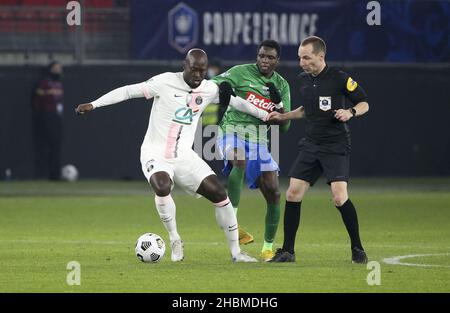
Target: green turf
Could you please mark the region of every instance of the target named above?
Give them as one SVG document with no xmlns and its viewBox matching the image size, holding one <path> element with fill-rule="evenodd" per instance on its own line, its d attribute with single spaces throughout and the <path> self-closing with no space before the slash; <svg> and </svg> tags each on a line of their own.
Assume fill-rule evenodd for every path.
<svg viewBox="0 0 450 313">
<path fill-rule="evenodd" d="M 296 244 L 297 262 L 288 264 L 231 264 L 223 232 L 216 225 L 213 207 L 204 199 L 197 200 L 179 191 L 174 193 L 179 231 L 185 242 L 185 262 L 175 263 L 170 262 L 170 248 L 159 264 L 143 264 L 134 256 L 134 244 L 138 236 L 145 232 L 155 232 L 168 239 L 153 204 L 153 197 L 143 182 L 82 182 L 74 183 L 20 182 L 0 183 L 0 292 L 450 292 L 450 179 L 380 179 L 353 179 L 350 185 L 351 197 L 358 210 L 362 239 L 370 260 L 380 261 L 381 267 L 381 286 L 369 286 L 365 280 L 370 271 L 363 265 L 350 264 L 349 241 L 338 212 L 333 206 L 327 186 L 322 182 L 307 195 L 303 205 L 301 227 Z M 244 247 L 251 255 L 258 255 L 262 244 L 265 206 L 259 191 L 245 191 L 242 197 L 238 216 L 240 223 L 255 236 L 255 243 Z M 67 265 L 71 260 L 81 263 L 81 286 L 66 285 Z M 384 258 L 419 254 L 440 254 L 434 256 L 414 257 L 400 261 L 406 263 L 433 265 L 428 267 L 393 265 L 382 263 Z M 281 223 L 275 245 L 280 245 L 282 237 Z"/>
</svg>

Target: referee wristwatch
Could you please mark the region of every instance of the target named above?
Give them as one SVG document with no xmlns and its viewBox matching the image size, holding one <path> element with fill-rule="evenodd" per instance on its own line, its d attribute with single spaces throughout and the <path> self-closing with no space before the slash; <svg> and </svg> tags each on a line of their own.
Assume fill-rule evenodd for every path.
<svg viewBox="0 0 450 313">
<path fill-rule="evenodd" d="M 353 117 L 356 117 L 356 111 L 354 107 L 353 107 L 349 109 Z"/>
</svg>

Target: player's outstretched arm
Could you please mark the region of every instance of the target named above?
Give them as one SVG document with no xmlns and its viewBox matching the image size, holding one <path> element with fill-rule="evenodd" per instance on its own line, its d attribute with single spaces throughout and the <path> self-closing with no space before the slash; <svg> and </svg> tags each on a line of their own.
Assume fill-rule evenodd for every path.
<svg viewBox="0 0 450 313">
<path fill-rule="evenodd" d="M 301 106 L 300 107 L 292 111 L 284 113 L 281 113 L 274 111 L 267 115 L 266 120 L 267 122 L 276 123 L 282 123 L 286 121 L 303 118 L 305 114 L 304 112 L 304 108 L 305 107 Z"/>
<path fill-rule="evenodd" d="M 258 108 L 253 105 L 244 99 L 241 98 L 237 96 L 231 96 L 230 100 L 229 105 L 235 108 L 235 109 L 253 116 L 261 120 L 265 121 L 269 113 L 264 110 Z"/>
<path fill-rule="evenodd" d="M 138 83 L 117 88 L 113 90 L 102 96 L 96 100 L 89 103 L 79 105 L 75 110 L 77 114 L 83 114 L 91 111 L 99 107 L 110 105 L 130 99 L 135 98 L 140 98 L 145 96 L 143 83 Z"/>
<path fill-rule="evenodd" d="M 223 81 L 217 88 L 217 99 L 211 102 L 216 104 L 218 99 L 219 104 L 223 106 L 231 106 L 235 109 L 253 116 L 264 121 L 268 114 L 265 110 L 259 109 L 244 99 L 240 98 L 241 97 L 236 96 L 230 83 Z"/>
</svg>

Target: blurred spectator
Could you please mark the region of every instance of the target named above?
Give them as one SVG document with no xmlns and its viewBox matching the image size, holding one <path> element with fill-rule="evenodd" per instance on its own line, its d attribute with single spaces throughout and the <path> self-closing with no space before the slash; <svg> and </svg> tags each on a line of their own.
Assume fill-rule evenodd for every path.
<svg viewBox="0 0 450 313">
<path fill-rule="evenodd" d="M 63 100 L 63 93 L 62 77 L 63 71 L 62 66 L 59 62 L 54 61 L 45 68 L 33 91 L 32 104 L 32 109 L 33 131 L 35 159 L 34 179 L 42 179 L 59 180 L 61 172 L 61 156 L 62 134 Z"/>
<path fill-rule="evenodd" d="M 221 72 L 221 64 L 220 60 L 216 59 L 213 59 L 209 62 L 207 74 L 207 79 L 210 79 L 220 74 Z"/>
</svg>

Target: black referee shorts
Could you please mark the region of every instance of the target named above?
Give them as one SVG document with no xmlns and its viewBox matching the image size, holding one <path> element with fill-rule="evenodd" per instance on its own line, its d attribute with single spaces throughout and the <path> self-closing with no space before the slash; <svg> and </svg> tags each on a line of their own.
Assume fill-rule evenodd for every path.
<svg viewBox="0 0 450 313">
<path fill-rule="evenodd" d="M 300 179 L 309 182 L 312 187 L 323 172 L 329 184 L 335 181 L 343 181 L 347 182 L 349 178 L 350 158 L 350 147 L 346 144 L 336 144 L 318 145 L 303 139 L 299 145 L 299 153 L 289 172 L 289 177 Z"/>
</svg>

